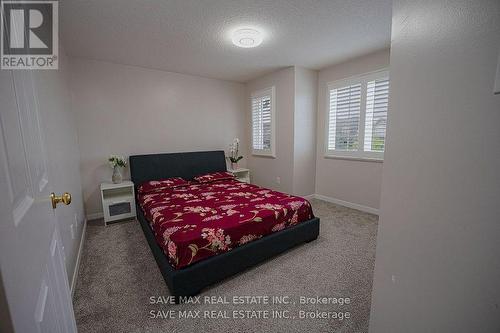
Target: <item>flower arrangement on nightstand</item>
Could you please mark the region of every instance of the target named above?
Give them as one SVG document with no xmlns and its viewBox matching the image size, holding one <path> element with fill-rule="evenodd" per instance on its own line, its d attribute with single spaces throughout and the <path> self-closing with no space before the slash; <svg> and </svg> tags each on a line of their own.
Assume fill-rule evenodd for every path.
<svg viewBox="0 0 500 333">
<path fill-rule="evenodd" d="M 114 184 L 118 184 L 122 182 L 121 168 L 123 168 L 127 165 L 127 161 L 126 160 L 123 156 L 115 155 L 110 155 L 108 159 L 108 162 L 113 169 L 112 181 Z"/>
<path fill-rule="evenodd" d="M 230 147 L 228 159 L 230 160 L 231 164 L 231 169 L 235 170 L 239 168 L 238 167 L 237 163 L 244 157 L 240 155 L 239 154 L 239 140 L 238 138 L 234 138 L 233 143 L 228 147 Z"/>
</svg>

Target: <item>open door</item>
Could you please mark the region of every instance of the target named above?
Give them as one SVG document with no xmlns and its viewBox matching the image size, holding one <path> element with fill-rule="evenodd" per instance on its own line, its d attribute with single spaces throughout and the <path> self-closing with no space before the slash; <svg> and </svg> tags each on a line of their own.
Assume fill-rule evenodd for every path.
<svg viewBox="0 0 500 333">
<path fill-rule="evenodd" d="M 37 94 L 32 71 L 24 70 L 7 71 L 0 70 L 0 202 L 0 266 L 3 285 L 13 327 L 16 332 L 77 332 L 73 311 L 68 280 L 63 257 L 62 244 L 56 221 L 55 211 L 52 206 L 51 197 L 53 182 L 49 177 L 45 140 L 49 133 L 44 133 L 40 121 Z M 59 202 L 56 209 L 64 209 Z M 62 201 L 69 202 L 67 195 Z"/>
</svg>

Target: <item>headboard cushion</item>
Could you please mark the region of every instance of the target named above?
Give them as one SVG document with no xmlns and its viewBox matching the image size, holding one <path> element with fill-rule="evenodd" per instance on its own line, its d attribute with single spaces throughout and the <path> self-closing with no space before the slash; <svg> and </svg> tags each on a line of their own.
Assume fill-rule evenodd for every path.
<svg viewBox="0 0 500 333">
<path fill-rule="evenodd" d="M 164 179 L 174 177 L 181 177 L 187 180 L 192 180 L 195 176 L 207 173 L 215 172 L 226 171 L 226 164 L 224 151 L 218 151 L 185 152 L 181 153 L 152 154 L 144 155 L 134 155 L 129 157 L 131 177 L 132 182 L 137 186 L 146 181 Z"/>
</svg>

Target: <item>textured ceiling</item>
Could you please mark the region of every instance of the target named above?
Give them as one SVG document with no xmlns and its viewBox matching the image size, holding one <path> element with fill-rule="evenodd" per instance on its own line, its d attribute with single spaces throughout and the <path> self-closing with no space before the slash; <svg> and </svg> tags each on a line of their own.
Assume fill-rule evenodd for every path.
<svg viewBox="0 0 500 333">
<path fill-rule="evenodd" d="M 60 4 L 60 32 L 63 44 L 68 55 L 109 61 L 124 64 L 242 82 L 283 67 L 294 65 L 317 69 L 357 56 L 388 47 L 390 43 L 391 0 L 187 0 L 62 0 Z M 263 44 L 257 48 L 245 49 L 235 47 L 227 36 L 230 31 L 241 26 L 254 26 L 266 32 Z"/>
</svg>

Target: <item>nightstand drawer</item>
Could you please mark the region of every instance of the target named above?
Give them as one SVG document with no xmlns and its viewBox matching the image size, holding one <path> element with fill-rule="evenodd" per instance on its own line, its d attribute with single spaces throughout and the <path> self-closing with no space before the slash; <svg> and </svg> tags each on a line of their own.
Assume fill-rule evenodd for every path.
<svg viewBox="0 0 500 333">
<path fill-rule="evenodd" d="M 104 217 L 106 222 L 111 221 L 127 218 L 135 216 L 135 205 L 134 200 L 130 199 L 126 200 L 122 199 L 122 200 L 103 200 L 104 212 Z"/>
<path fill-rule="evenodd" d="M 132 202 L 118 202 L 120 203 L 115 203 L 108 205 L 108 208 L 110 217 L 113 217 L 119 215 L 126 214 L 130 214 L 132 210 L 131 203 Z"/>
</svg>

